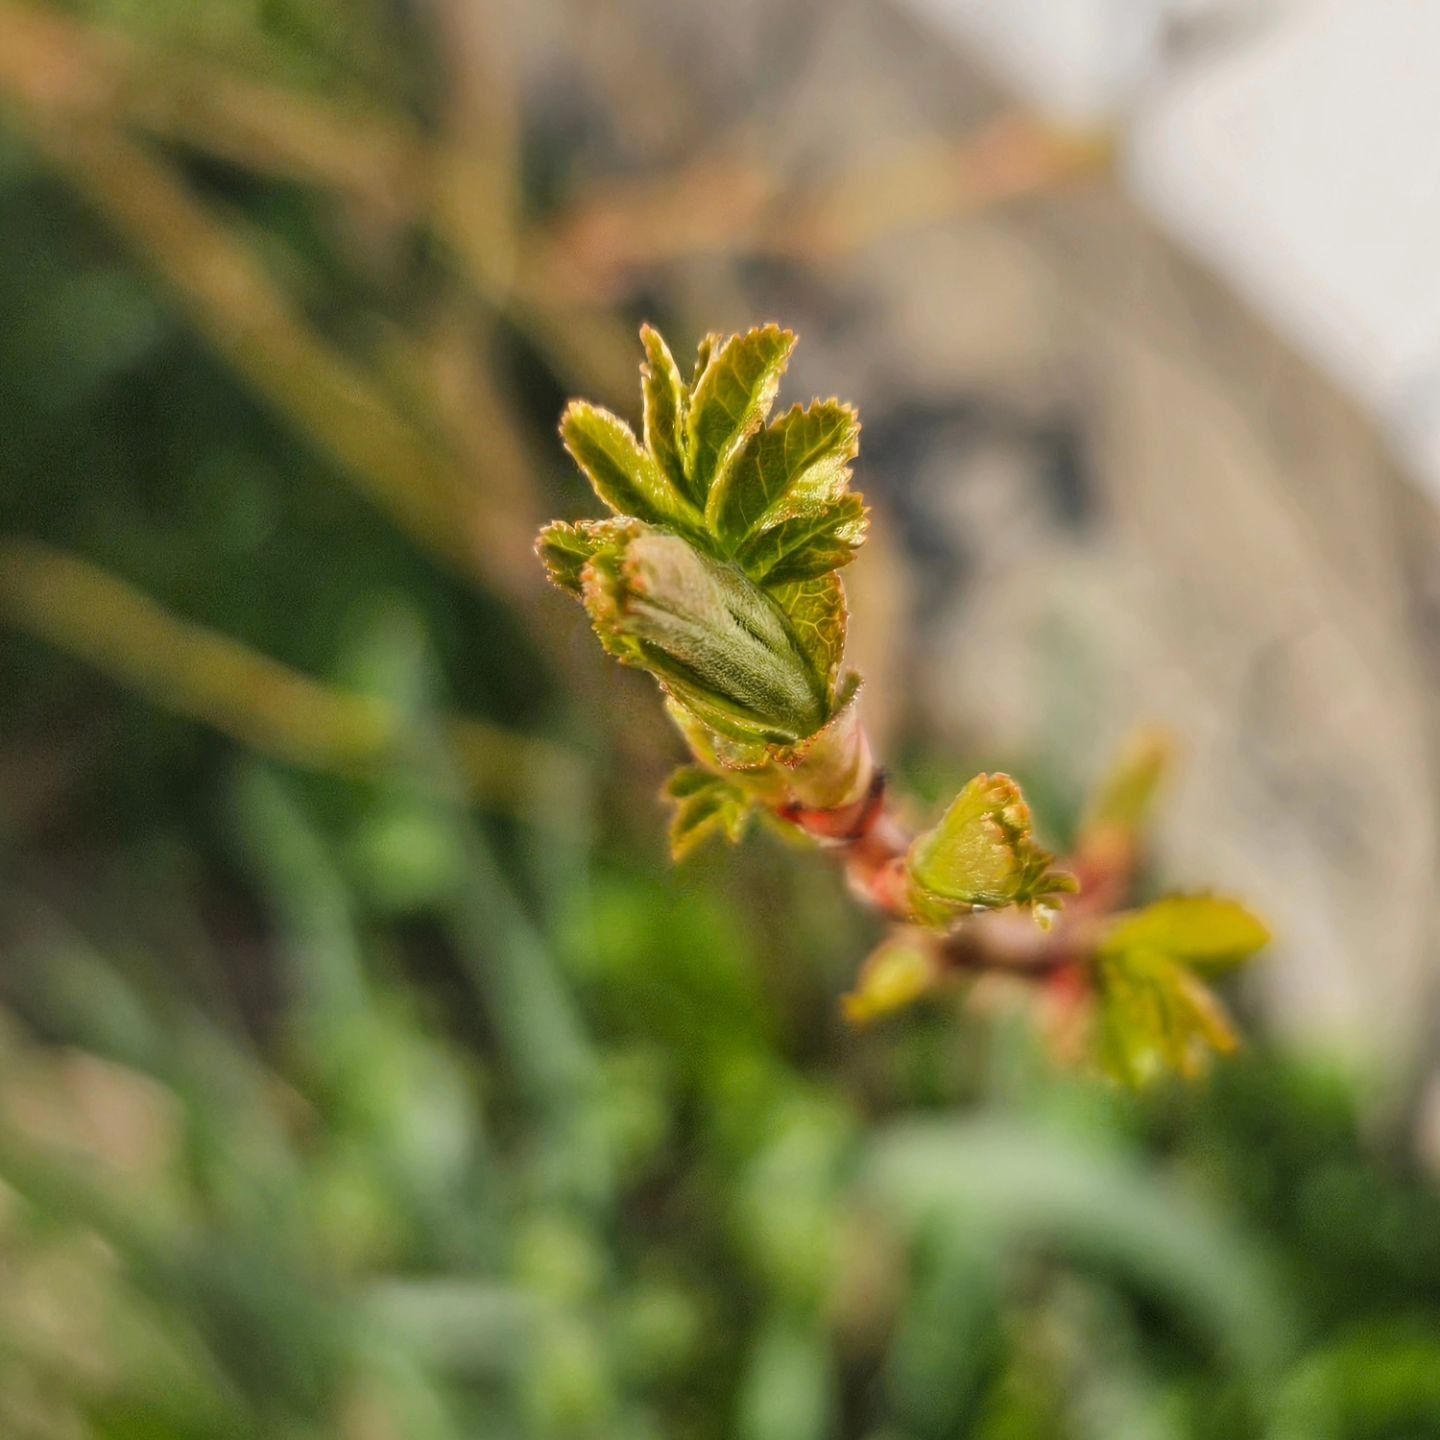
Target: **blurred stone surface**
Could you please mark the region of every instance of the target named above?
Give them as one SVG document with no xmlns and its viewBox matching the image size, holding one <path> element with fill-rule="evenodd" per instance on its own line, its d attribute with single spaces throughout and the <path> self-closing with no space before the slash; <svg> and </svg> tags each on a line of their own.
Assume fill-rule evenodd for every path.
<svg viewBox="0 0 1440 1440">
<path fill-rule="evenodd" d="M 1440 99 L 1427 58 L 1440 48 L 1440 8 L 1411 0 L 1377 6 L 1366 0 L 1165 0 L 1140 7 L 1123 0 L 1019 0 L 1000 7 L 981 0 L 909 0 L 1047 112 L 1073 123 L 1104 124 L 1118 134 L 1126 185 L 1171 234 L 1202 258 L 1364 406 L 1421 477 L 1440 495 L 1440 277 L 1432 260 L 1440 243 L 1440 188 L 1434 183 L 1432 153 Z"/>
</svg>

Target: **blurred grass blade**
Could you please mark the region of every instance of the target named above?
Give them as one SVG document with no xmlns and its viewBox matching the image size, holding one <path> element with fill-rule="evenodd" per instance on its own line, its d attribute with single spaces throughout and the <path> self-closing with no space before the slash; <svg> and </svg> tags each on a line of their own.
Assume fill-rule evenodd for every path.
<svg viewBox="0 0 1440 1440">
<path fill-rule="evenodd" d="M 819 1316 L 782 1310 L 772 1315 L 758 1330 L 741 1388 L 735 1432 L 739 1440 L 823 1440 L 833 1433 L 835 1374 L 830 1339 Z"/>
<path fill-rule="evenodd" d="M 236 641 L 179 618 L 96 564 L 36 542 L 0 539 L 0 617 L 83 660 L 157 704 L 208 725 L 253 748 L 295 764 L 350 775 L 373 774 L 393 759 L 403 740 L 403 715 L 379 698 L 329 687 L 251 650 Z M 529 820 L 526 776 L 541 769 L 573 777 L 580 771 L 576 756 L 552 742 L 503 730 L 469 716 L 444 720 L 463 777 L 463 793 L 470 802 Z"/>
<path fill-rule="evenodd" d="M 519 558 L 528 555 L 533 518 L 497 506 L 481 515 L 478 494 L 447 458 L 443 442 L 403 418 L 372 377 L 306 325 L 247 247 L 193 196 L 174 167 L 107 124 L 61 122 L 25 105 L 25 90 L 0 68 L 0 95 L 16 101 L 37 145 L 182 300 L 195 324 L 219 353 L 276 409 L 295 423 L 340 464 L 342 471 L 398 526 L 450 567 L 510 594 L 507 578 L 523 576 Z"/>
<path fill-rule="evenodd" d="M 408 802 L 419 806 L 457 864 L 443 877 L 431 901 L 445 918 L 462 960 L 490 1012 L 508 1061 L 535 1103 L 555 1121 L 567 1117 L 578 1096 L 594 1088 L 596 1074 L 593 1055 L 545 941 L 507 881 L 504 870 L 481 830 L 463 811 L 464 782 L 434 705 L 434 680 L 424 625 L 403 602 L 386 605 L 368 627 L 359 661 L 369 689 L 407 718 L 406 763 L 390 772 L 386 783 L 401 789 Z"/>
<path fill-rule="evenodd" d="M 32 1006 L 47 1026 L 96 1054 L 148 1074 L 163 1075 L 169 1068 L 174 1036 L 151 998 L 139 992 L 75 927 L 32 898 L 6 887 L 0 894 L 8 924 L 20 923 L 20 937 L 6 937 L 7 966 L 12 966 L 17 978 L 14 994 Z"/>
<path fill-rule="evenodd" d="M 861 1171 L 866 1188 L 905 1225 L 950 1224 L 966 1228 L 982 1227 L 998 1245 L 1040 1244 L 1063 1255 L 1105 1263 L 1171 1305 L 1245 1376 L 1258 1385 L 1274 1378 L 1291 1347 L 1292 1331 L 1287 1311 L 1260 1257 L 1222 1217 L 1124 1157 L 1080 1148 L 1059 1134 L 1025 1126 L 982 1121 L 964 1125 L 918 1120 L 895 1126 L 877 1138 Z"/>
<path fill-rule="evenodd" d="M 910 1435 L 938 1439 L 960 1433 L 959 1425 L 973 1400 L 974 1390 L 996 1344 L 996 1323 L 1004 1291 L 1005 1266 L 1008 1259 L 982 1228 L 966 1232 L 958 1227 L 938 1227 L 923 1246 L 929 1262 L 906 1311 L 885 1365 L 885 1389 L 891 1407 Z"/>
<path fill-rule="evenodd" d="M 472 1377 L 509 1373 L 525 1355 L 540 1304 L 532 1293 L 483 1281 L 450 1277 L 409 1279 L 391 1278 L 372 1285 L 365 1298 L 365 1310 L 385 1330 L 403 1336 L 409 1348 L 426 1364 Z"/>
<path fill-rule="evenodd" d="M 283 933 L 296 980 L 294 1002 L 302 1022 L 327 1029 L 367 1015 L 372 1006 L 351 898 L 320 842 L 281 782 L 257 765 L 244 770 L 232 792 L 238 835 L 281 918 Z"/>
<path fill-rule="evenodd" d="M 484 1163 L 486 1132 L 471 1073 L 460 1058 L 420 1023 L 383 977 L 367 978 L 354 900 L 322 834 L 282 782 L 256 765 L 243 775 L 234 792 L 240 832 L 251 864 L 280 916 L 283 945 L 295 995 L 290 1031 L 306 1078 L 317 1087 L 322 1107 L 339 1107 L 329 1120 L 365 1151 L 376 1187 L 457 1264 L 471 1261 L 494 1220 L 492 1167 Z M 457 1189 L 470 1185 L 463 1211 L 456 1206 Z"/>
<path fill-rule="evenodd" d="M 155 57 L 116 28 L 101 28 L 52 11 L 0 0 L 0 69 L 8 86 L 22 87 L 36 105 L 80 119 L 93 118 L 102 110 L 153 135 L 268 176 L 345 191 L 383 209 L 407 205 L 424 171 L 424 138 L 398 114 L 382 114 L 264 82 L 237 69 L 223 68 L 174 49 Z"/>
</svg>

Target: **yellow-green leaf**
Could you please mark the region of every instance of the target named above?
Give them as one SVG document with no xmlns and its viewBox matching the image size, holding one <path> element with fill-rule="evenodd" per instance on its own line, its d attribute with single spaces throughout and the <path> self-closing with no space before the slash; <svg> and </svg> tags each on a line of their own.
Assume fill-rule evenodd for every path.
<svg viewBox="0 0 1440 1440">
<path fill-rule="evenodd" d="M 830 573 L 806 580 L 791 582 L 770 588 L 767 592 L 785 614 L 798 644 L 828 696 L 833 699 L 836 693 L 845 651 L 847 612 L 843 586 L 837 574 Z"/>
<path fill-rule="evenodd" d="M 1169 896 L 1141 910 L 1119 918 L 1104 939 L 1102 947 L 1108 953 L 1140 948 L 1158 951 L 1179 958 L 1203 974 L 1216 974 L 1244 962 L 1268 944 L 1271 936 L 1263 923 L 1241 903 L 1211 894 Z"/>
<path fill-rule="evenodd" d="M 736 558 L 752 579 L 769 586 L 813 578 L 847 565 L 864 539 L 867 519 L 862 496 L 849 494 L 823 512 L 798 515 L 752 537 L 741 550 Z"/>
<path fill-rule="evenodd" d="M 556 521 L 542 527 L 536 542 L 536 552 L 544 565 L 549 579 L 558 587 L 577 596 L 581 594 L 584 567 L 601 546 L 618 543 L 624 536 L 638 533 L 641 527 L 638 522 L 617 517 L 609 520 L 570 522 Z"/>
<path fill-rule="evenodd" d="M 670 350 L 659 332 L 647 324 L 640 331 L 647 358 L 642 368 L 643 428 L 646 446 L 664 474 L 675 488 L 699 508 L 703 506 L 703 496 L 691 493 L 684 455 L 684 428 L 688 394 Z"/>
<path fill-rule="evenodd" d="M 663 794 L 675 805 L 669 830 L 672 858 L 679 862 L 712 834 L 722 834 L 732 843 L 738 843 L 747 828 L 753 802 L 737 785 L 696 765 L 678 767 L 666 783 Z"/>
<path fill-rule="evenodd" d="M 945 971 L 932 939 L 924 931 L 909 928 L 899 930 L 886 940 L 868 957 L 857 978 L 856 987 L 841 1000 L 846 1019 L 856 1026 L 868 1024 L 908 1007 L 934 990 L 944 977 Z"/>
<path fill-rule="evenodd" d="M 566 448 L 591 483 L 599 498 L 618 515 L 630 516 L 656 524 L 673 525 L 693 531 L 702 524 L 698 511 L 677 491 L 652 455 L 641 447 L 627 424 L 610 412 L 581 401 L 572 401 L 563 414 L 560 429 Z"/>
<path fill-rule="evenodd" d="M 711 494 L 710 511 L 716 532 L 728 547 L 736 546 L 755 533 L 796 517 L 826 510 L 845 494 L 850 476 L 850 465 L 858 451 L 860 424 L 854 409 L 830 399 L 804 408 L 797 406 L 749 439 L 725 479 Z"/>
<path fill-rule="evenodd" d="M 680 704 L 672 695 L 667 697 L 666 711 L 685 739 L 690 750 L 703 765 L 713 770 L 750 772 L 745 776 L 747 787 L 753 794 L 757 775 L 771 766 L 772 750 L 768 743 L 752 738 L 737 738 L 727 733 L 718 732 L 701 721 L 695 708 Z M 781 794 L 777 791 L 768 798 L 779 801 Z"/>
<path fill-rule="evenodd" d="M 796 337 L 773 323 L 730 338 L 713 353 L 695 383 L 686 419 L 687 460 L 691 495 L 705 498 L 708 524 L 714 528 L 710 511 L 712 488 L 723 494 L 724 478 L 748 439 L 761 427 L 769 413 Z"/>
<path fill-rule="evenodd" d="M 696 358 L 690 388 L 692 393 L 696 385 L 708 366 L 712 357 L 724 342 L 724 336 L 718 332 L 707 332 L 698 343 Z"/>
<path fill-rule="evenodd" d="M 1190 1078 L 1202 1072 L 1212 1054 L 1233 1052 L 1239 1042 L 1227 1013 L 1217 997 L 1186 965 L 1161 951 L 1140 947 L 1103 953 L 1097 966 L 1098 1052 L 1100 1063 L 1114 1078 L 1137 1088 L 1171 1072 Z"/>
</svg>

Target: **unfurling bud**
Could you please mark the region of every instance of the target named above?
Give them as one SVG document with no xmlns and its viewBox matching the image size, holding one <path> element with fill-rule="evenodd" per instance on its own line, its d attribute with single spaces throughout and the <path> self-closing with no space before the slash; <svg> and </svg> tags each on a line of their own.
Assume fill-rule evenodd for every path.
<svg viewBox="0 0 1440 1440">
<path fill-rule="evenodd" d="M 827 680 L 816 673 L 779 605 L 735 565 L 704 555 L 680 536 L 635 525 L 593 553 L 582 574 L 582 598 L 603 645 L 624 662 L 650 670 L 678 702 L 715 730 L 742 740 L 789 746 L 817 732 L 829 717 Z"/>
<path fill-rule="evenodd" d="M 917 917 L 929 924 L 943 926 L 971 911 L 1020 904 L 1029 904 L 1043 924 L 1061 895 L 1076 890 L 1073 877 L 1051 868 L 1053 857 L 1033 841 L 1030 811 L 1014 781 L 1007 774 L 981 775 L 965 786 L 936 825 L 916 839 L 907 855 L 911 903 Z"/>
</svg>

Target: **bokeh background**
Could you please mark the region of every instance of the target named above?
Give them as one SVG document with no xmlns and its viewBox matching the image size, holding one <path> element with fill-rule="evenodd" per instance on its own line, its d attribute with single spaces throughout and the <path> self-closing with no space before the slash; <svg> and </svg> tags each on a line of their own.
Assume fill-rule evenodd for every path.
<svg viewBox="0 0 1440 1440">
<path fill-rule="evenodd" d="M 1423 224 L 1440 225 L 1424 104 L 1433 4 L 806 3 L 665 6 L 648 0 L 0 0 L 0 1434 L 8 1440 L 297 1440 L 1290 1437 L 1440 1436 L 1440 1142 L 1434 937 L 1437 533 L 1428 399 L 1440 319 Z M 774 317 L 802 336 L 784 399 L 836 393 L 859 404 L 874 535 L 849 579 L 869 721 L 901 782 L 930 801 L 981 767 L 1013 769 L 1060 845 L 1109 758 L 1138 724 L 1165 726 L 1182 755 L 1154 841 L 1154 884 L 1232 888 L 1268 915 L 1278 942 L 1231 1000 L 1250 1038 L 1208 1081 L 1129 1096 L 1049 1060 L 1022 1014 L 943 1004 L 857 1035 L 836 1007 L 874 933 L 826 866 L 768 836 L 670 868 L 656 788 L 680 751 L 644 678 L 605 665 L 578 612 L 544 587 L 529 545 L 540 520 L 594 512 L 553 431 L 571 393 L 636 414 L 637 323 L 657 321 L 676 346 Z"/>
</svg>

